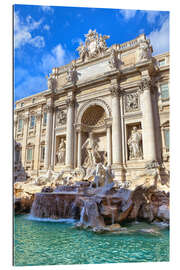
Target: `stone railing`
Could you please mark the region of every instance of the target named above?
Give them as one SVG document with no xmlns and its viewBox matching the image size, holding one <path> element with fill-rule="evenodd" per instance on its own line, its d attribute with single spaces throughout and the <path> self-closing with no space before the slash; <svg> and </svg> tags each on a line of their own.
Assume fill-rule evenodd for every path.
<svg viewBox="0 0 180 270">
<path fill-rule="evenodd" d="M 117 44 L 119 45 L 119 50 L 123 50 L 134 47 L 138 45 L 138 39 L 135 39 L 121 44 Z"/>
</svg>

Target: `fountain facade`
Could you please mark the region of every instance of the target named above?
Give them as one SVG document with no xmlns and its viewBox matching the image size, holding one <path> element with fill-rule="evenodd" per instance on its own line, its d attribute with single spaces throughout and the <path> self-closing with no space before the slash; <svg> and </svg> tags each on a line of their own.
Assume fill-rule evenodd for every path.
<svg viewBox="0 0 180 270">
<path fill-rule="evenodd" d="M 149 40 L 142 34 L 132 41 L 122 44 L 115 44 L 108 48 L 106 41 L 110 36 L 98 34 L 95 30 L 90 30 L 85 36 L 85 45 L 81 44 L 79 48 L 79 58 L 64 66 L 53 68 L 48 80 L 48 89 L 34 96 L 32 104 L 32 96 L 17 101 L 15 112 L 15 141 L 19 144 L 15 148 L 17 153 L 16 169 L 23 167 L 25 174 L 21 176 L 17 174 L 16 178 L 23 181 L 22 177 L 34 179 L 45 174 L 50 170 L 57 174 L 63 170 L 66 176 L 73 174 L 75 169 L 79 181 L 93 177 L 92 173 L 97 163 L 101 163 L 105 166 L 111 165 L 116 185 L 121 185 L 125 181 L 133 181 L 133 185 L 138 186 L 138 176 L 142 176 L 146 163 L 155 161 L 160 165 L 159 174 L 161 181 L 169 177 L 169 146 L 168 142 L 169 122 L 169 102 L 168 98 L 164 101 L 161 96 L 161 92 L 164 86 L 168 87 L 169 58 L 168 54 L 152 57 L 152 47 Z M 161 68 L 157 64 L 163 56 L 167 64 Z M 142 183 L 146 181 L 148 177 L 143 176 Z"/>
</svg>

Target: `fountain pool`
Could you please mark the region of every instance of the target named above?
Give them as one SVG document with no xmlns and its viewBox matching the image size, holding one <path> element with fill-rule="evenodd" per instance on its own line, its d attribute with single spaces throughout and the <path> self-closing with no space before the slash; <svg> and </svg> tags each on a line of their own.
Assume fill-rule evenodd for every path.
<svg viewBox="0 0 180 270">
<path fill-rule="evenodd" d="M 60 265 L 83 264 L 125 263 L 128 262 L 152 262 L 169 261 L 169 229 L 159 224 L 149 224 L 142 222 L 134 222 L 125 225 L 128 230 L 119 232 L 98 234 L 88 230 L 81 230 L 75 227 L 75 221 L 71 220 L 61 220 L 53 221 L 48 219 L 42 220 L 44 219 L 33 218 L 29 215 L 15 215 L 14 230 L 14 266 L 20 266 L 43 265 Z"/>
</svg>

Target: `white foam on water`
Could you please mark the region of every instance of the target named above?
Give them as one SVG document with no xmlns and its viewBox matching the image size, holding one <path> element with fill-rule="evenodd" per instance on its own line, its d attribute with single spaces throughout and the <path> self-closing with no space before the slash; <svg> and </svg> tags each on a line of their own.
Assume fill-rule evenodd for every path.
<svg viewBox="0 0 180 270">
<path fill-rule="evenodd" d="M 160 227 L 169 227 L 169 224 L 165 222 L 160 222 L 154 221 L 152 224 L 156 225 Z"/>
<path fill-rule="evenodd" d="M 63 218 L 58 219 L 46 218 L 42 218 L 36 217 L 32 215 L 29 215 L 25 217 L 27 218 L 25 219 L 37 221 L 49 222 L 64 223 L 73 223 L 77 222 L 77 220 L 70 218 L 65 218 L 67 219 Z"/>
</svg>

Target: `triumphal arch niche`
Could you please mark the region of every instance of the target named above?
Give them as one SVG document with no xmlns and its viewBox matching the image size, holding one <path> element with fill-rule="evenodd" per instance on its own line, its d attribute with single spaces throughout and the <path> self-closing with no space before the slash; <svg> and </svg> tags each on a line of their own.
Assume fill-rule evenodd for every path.
<svg viewBox="0 0 180 270">
<path fill-rule="evenodd" d="M 32 112 L 35 124 L 32 128 L 27 120 L 24 124 L 26 132 L 17 134 L 18 142 L 23 141 L 35 146 L 30 154 L 34 155 L 34 162 L 27 161 L 25 156 L 27 145 L 22 145 L 22 158 L 25 166 L 30 163 L 32 168 L 38 174 L 49 169 L 56 171 L 74 172 L 72 170 L 86 170 L 100 162 L 106 165 L 110 165 L 117 180 L 131 179 L 135 176 L 142 173 L 148 162 L 158 162 L 155 164 L 163 164 L 162 155 L 163 143 L 161 126 L 168 121 L 168 112 L 163 111 L 163 103 L 160 99 L 159 86 L 159 78 L 168 79 L 167 73 L 159 68 L 156 58 L 152 56 L 152 46 L 143 33 L 133 40 L 120 44 L 115 44 L 108 47 L 107 39 L 110 43 L 110 36 L 98 34 L 95 30 L 89 30 L 84 41 L 77 49 L 79 53 L 79 58 L 64 66 L 53 68 L 48 80 L 48 89 L 39 94 L 32 96 L 38 101 L 29 107 L 29 98 L 23 100 L 24 108 L 15 109 L 19 115 L 23 115 L 22 110 L 26 110 L 27 119 L 31 119 Z M 39 153 L 44 146 L 44 154 Z M 23 136 L 27 136 L 26 141 Z"/>
</svg>

